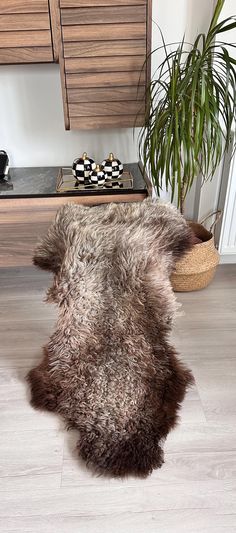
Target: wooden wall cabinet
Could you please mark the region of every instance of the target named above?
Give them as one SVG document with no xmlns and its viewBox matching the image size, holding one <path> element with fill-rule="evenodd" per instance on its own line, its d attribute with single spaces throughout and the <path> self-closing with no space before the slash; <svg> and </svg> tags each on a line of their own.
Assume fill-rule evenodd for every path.
<svg viewBox="0 0 236 533">
<path fill-rule="evenodd" d="M 59 61 L 60 66 L 65 125 L 66 129 L 85 129 L 127 127 L 139 126 L 143 124 L 145 108 L 145 90 L 150 77 L 150 61 L 145 61 L 151 49 L 151 0 L 48 0 L 32 0 L 28 1 L 16 0 L 0 0 L 0 63 Z"/>
<path fill-rule="evenodd" d="M 142 125 L 144 118 L 144 99 L 146 84 L 150 77 L 150 64 L 143 65 L 150 50 L 151 29 L 150 25 L 151 13 L 151 1 L 144 0 L 60 0 L 61 41 L 62 45 L 60 61 L 62 78 L 64 82 L 64 102 L 65 124 L 68 129 L 83 129 L 129 127 Z"/>
<path fill-rule="evenodd" d="M 0 64 L 7 64 L 50 62 L 54 60 L 51 29 L 48 0 L 0 0 Z"/>
</svg>

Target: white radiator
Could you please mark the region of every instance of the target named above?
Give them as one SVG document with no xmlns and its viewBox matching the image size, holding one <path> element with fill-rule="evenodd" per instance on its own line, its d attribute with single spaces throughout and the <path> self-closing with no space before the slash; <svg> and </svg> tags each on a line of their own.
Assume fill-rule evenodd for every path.
<svg viewBox="0 0 236 533">
<path fill-rule="evenodd" d="M 219 251 L 221 255 L 224 262 L 236 262 L 236 155 L 231 164 L 230 173 L 227 190 L 222 224 L 219 246 Z"/>
</svg>

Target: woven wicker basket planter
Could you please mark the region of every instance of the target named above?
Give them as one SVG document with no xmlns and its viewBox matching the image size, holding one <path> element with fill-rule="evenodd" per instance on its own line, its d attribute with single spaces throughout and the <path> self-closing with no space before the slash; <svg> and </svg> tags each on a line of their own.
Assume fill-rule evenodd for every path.
<svg viewBox="0 0 236 533">
<path fill-rule="evenodd" d="M 192 250 L 186 254 L 184 258 L 177 262 L 175 270 L 171 277 L 171 281 L 174 291 L 181 292 L 196 291 L 205 288 L 212 280 L 214 276 L 216 268 L 219 262 L 219 255 L 214 244 L 214 237 L 211 231 L 206 230 L 202 224 L 191 222 L 189 223 L 195 235 L 204 242 L 194 245 Z"/>
</svg>

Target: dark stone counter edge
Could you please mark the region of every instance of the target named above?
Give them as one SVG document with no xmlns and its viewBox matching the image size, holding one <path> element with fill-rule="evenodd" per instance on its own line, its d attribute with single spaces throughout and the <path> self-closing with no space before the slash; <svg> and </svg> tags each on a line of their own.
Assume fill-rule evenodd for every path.
<svg viewBox="0 0 236 533">
<path fill-rule="evenodd" d="M 23 194 L 0 195 L 0 199 L 15 199 L 35 198 L 39 198 L 72 197 L 81 197 L 96 196 L 94 197 L 105 196 L 127 195 L 131 194 L 133 195 L 144 194 L 148 195 L 148 192 L 146 188 L 141 189 L 114 189 L 111 191 L 101 189 L 99 192 L 95 190 L 90 192 L 86 191 L 75 191 L 77 192 L 70 191 L 62 193 L 58 193 L 36 194 L 28 194 L 21 195 Z"/>
</svg>

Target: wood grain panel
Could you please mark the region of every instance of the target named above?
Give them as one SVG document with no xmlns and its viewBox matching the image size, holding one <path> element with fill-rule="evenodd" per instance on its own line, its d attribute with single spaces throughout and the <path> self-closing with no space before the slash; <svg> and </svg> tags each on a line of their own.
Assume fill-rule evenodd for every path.
<svg viewBox="0 0 236 533">
<path fill-rule="evenodd" d="M 103 117 L 117 115 L 136 115 L 140 112 L 144 113 L 144 105 L 142 102 L 134 101 L 129 101 L 111 102 L 107 102 L 83 103 L 73 103 L 69 105 L 69 112 L 71 117 L 83 116 L 88 117 L 99 116 Z"/>
<path fill-rule="evenodd" d="M 61 33 L 60 16 L 58 0 L 49 0 L 50 16 L 51 27 L 52 37 L 53 52 L 54 60 L 55 62 L 59 62 L 59 58 L 60 52 L 62 53 Z"/>
<path fill-rule="evenodd" d="M 117 128 L 121 128 L 126 127 L 133 128 L 134 126 L 138 127 L 144 125 L 144 116 L 139 116 L 137 119 L 136 116 L 130 115 L 123 116 L 119 115 L 117 116 L 106 116 L 101 121 L 101 117 L 71 117 L 70 120 L 71 129 L 94 129 Z"/>
<path fill-rule="evenodd" d="M 17 223 L 20 221 L 30 224 L 33 219 L 37 223 L 40 217 L 41 222 L 46 221 L 50 221 L 55 214 L 57 210 L 61 206 L 71 202 L 73 203 L 85 205 L 96 205 L 100 203 L 109 203 L 109 200 L 114 202 L 114 196 L 99 194 L 99 196 L 74 196 L 76 195 L 68 196 L 43 197 L 31 198 L 9 198 L 1 199 L 1 204 L 0 223 Z M 115 201 L 123 201 L 122 197 L 126 199 L 125 201 L 133 201 L 134 196 L 148 197 L 145 189 L 142 193 L 137 193 L 119 194 L 115 194 Z M 7 216 L 9 217 L 7 222 Z"/>
<path fill-rule="evenodd" d="M 68 108 L 67 95 L 66 79 L 65 72 L 65 63 L 63 53 L 63 48 L 62 29 L 60 21 L 60 15 L 59 4 L 58 0 L 49 0 L 50 4 L 50 10 L 52 22 L 52 35 L 54 55 L 55 60 L 59 62 L 60 72 L 61 88 L 62 92 L 63 108 L 65 128 L 66 130 L 70 129 Z"/>
<path fill-rule="evenodd" d="M 70 73 L 83 72 L 106 72 L 117 71 L 121 72 L 128 71 L 139 71 L 143 68 L 145 60 L 145 55 L 141 56 L 121 56 L 104 58 L 90 58 L 89 60 L 86 58 L 73 58 L 65 60 L 65 68 L 66 72 Z"/>
<path fill-rule="evenodd" d="M 115 6 L 127 6 L 127 4 L 132 5 L 142 5 L 147 3 L 147 0 L 60 0 L 60 7 L 63 8 L 75 8 L 79 7 L 104 6 L 109 6 L 113 4 Z"/>
<path fill-rule="evenodd" d="M 48 13 L 37 13 L 32 16 L 32 14 L 12 14 L 2 15 L 0 18 L 0 31 L 28 30 L 41 30 L 50 28 L 49 17 Z"/>
<path fill-rule="evenodd" d="M 0 33 L 0 48 L 29 47 L 33 47 L 42 46 L 46 47 L 51 46 L 51 34 L 50 30 L 42 30 L 37 32 L 33 31 L 18 31 L 4 32 Z"/>
<path fill-rule="evenodd" d="M 0 260 L 0 267 L 31 265 L 32 259 L 33 251 L 39 238 L 45 234 L 50 223 L 55 217 L 57 210 L 63 205 L 69 202 L 89 206 L 107 203 L 113 201 L 117 203 L 122 202 L 133 202 L 142 201 L 148 196 L 145 190 L 142 192 L 135 192 L 128 194 L 117 194 L 113 196 L 106 195 L 77 197 L 73 196 L 35 199 L 14 199 L 10 200 L 1 199 L 1 207 L 3 205 L 4 227 L 0 219 L 0 225 L 1 229 L 0 236 L 0 245 L 1 249 Z"/>
<path fill-rule="evenodd" d="M 148 0 L 91 0 L 60 0 L 64 57 L 66 96 L 69 110 L 70 128 L 88 129 L 104 127 L 133 127 L 140 105 L 140 101 L 145 98 L 145 89 L 147 68 L 145 64 L 147 45 L 147 4 Z M 137 125 L 143 124 L 145 116 L 141 115 L 137 120 Z M 142 87 L 137 99 L 137 88 Z"/>
<path fill-rule="evenodd" d="M 135 192 L 127 194 L 118 194 L 110 196 L 103 194 L 99 194 L 99 196 L 62 196 L 42 198 L 35 198 L 1 199 L 0 224 L 0 246 L 1 250 L 0 259 L 0 267 L 6 267 L 32 264 L 32 254 L 38 240 L 41 236 L 45 234 L 50 223 L 54 218 L 58 209 L 69 202 L 84 205 L 97 205 L 112 202 L 132 202 L 144 200 L 147 196 L 147 190 L 140 192 Z M 82 119 L 87 121 L 94 119 Z"/>
<path fill-rule="evenodd" d="M 133 101 L 138 100 L 143 100 L 145 93 L 145 86 L 140 86 L 138 89 L 136 86 L 130 87 L 113 87 L 111 91 L 110 88 L 97 88 L 75 89 L 68 89 L 68 103 L 87 102 L 100 102 L 129 100 Z"/>
<path fill-rule="evenodd" d="M 53 60 L 52 47 L 30 47 L 28 48 L 0 48 L 0 63 L 3 64 L 31 63 L 46 62 L 52 62 Z"/>
<path fill-rule="evenodd" d="M 108 77 L 107 73 L 83 73 L 79 75 L 77 74 L 67 74 L 66 78 L 67 88 L 74 88 L 97 87 L 104 87 L 133 86 L 133 85 L 137 86 L 140 80 L 141 85 L 145 83 L 145 73 L 133 72 L 120 72 L 122 73 L 115 72 L 111 72 Z"/>
<path fill-rule="evenodd" d="M 0 0 L 0 14 L 15 13 L 31 13 L 44 12 L 48 12 L 48 0 Z"/>
<path fill-rule="evenodd" d="M 143 22 L 146 14 L 146 5 L 134 6 L 125 6 L 119 6 L 97 7 L 82 8 L 62 9 L 61 16 L 62 25 L 78 25 L 91 24 L 91 20 L 95 24 L 100 24 L 104 25 L 114 23 L 112 24 Z M 106 33 L 107 29 L 103 29 L 101 33 Z"/>
<path fill-rule="evenodd" d="M 98 25 L 88 24 L 89 25 L 80 26 L 76 25 L 72 26 L 67 26 L 63 27 L 63 38 L 65 42 L 76 41 L 94 41 L 98 40 L 100 41 L 105 39 L 108 41 L 121 39 L 119 40 L 146 39 L 146 22 L 140 23 L 114 24 L 110 24 L 106 30 L 98 29 Z"/>
<path fill-rule="evenodd" d="M 146 52 L 146 41 L 140 39 L 136 40 L 122 41 L 121 40 L 115 41 L 103 41 L 99 42 L 95 41 L 85 42 L 64 42 L 64 58 L 81 57 L 85 57 L 118 56 L 141 55 Z"/>
</svg>

